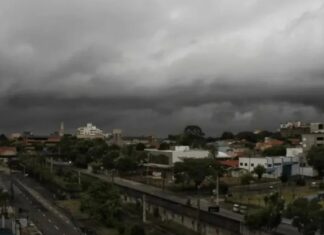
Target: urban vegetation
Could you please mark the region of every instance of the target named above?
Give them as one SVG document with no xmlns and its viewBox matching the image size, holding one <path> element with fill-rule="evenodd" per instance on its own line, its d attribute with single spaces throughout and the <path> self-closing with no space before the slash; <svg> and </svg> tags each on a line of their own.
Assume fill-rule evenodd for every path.
<svg viewBox="0 0 324 235">
<path fill-rule="evenodd" d="M 162 142 L 159 146 L 159 150 L 168 150 L 174 145 L 188 145 L 193 148 L 204 149 L 210 151 L 210 156 L 206 158 L 187 158 L 175 163 L 173 168 L 174 178 L 174 184 L 169 185 L 168 189 L 179 191 L 184 189 L 188 193 L 208 192 L 208 197 L 216 186 L 216 181 L 220 178 L 219 187 L 220 193 L 225 195 L 225 203 L 238 203 L 242 205 L 246 205 L 250 208 L 245 216 L 246 225 L 253 230 L 275 231 L 280 223 L 283 216 L 290 218 L 301 233 L 313 235 L 317 231 L 323 231 L 323 209 L 318 200 L 310 201 L 302 196 L 318 192 L 308 187 L 306 179 L 299 177 L 292 179 L 283 174 L 279 180 L 270 180 L 263 177 L 267 172 L 265 166 L 257 165 L 252 172 L 245 172 L 234 182 L 230 176 L 230 169 L 221 165 L 217 158 L 218 146 L 210 145 L 210 141 L 231 139 L 240 140 L 244 147 L 249 149 L 251 154 L 259 154 L 265 156 L 281 156 L 286 154 L 286 146 L 290 145 L 290 140 L 282 137 L 277 133 L 265 132 L 254 133 L 246 131 L 235 134 L 225 131 L 219 138 L 207 137 L 200 127 L 195 125 L 191 125 L 184 128 L 183 133 L 176 135 L 169 135 L 168 142 Z M 140 224 L 140 216 L 138 221 L 126 227 L 119 221 L 126 219 L 119 191 L 111 184 L 95 181 L 84 176 L 79 177 L 71 167 L 84 168 L 90 168 L 95 173 L 115 175 L 123 177 L 130 177 L 135 180 L 146 174 L 143 165 L 148 162 L 159 164 L 167 164 L 168 158 L 162 154 L 152 157 L 145 152 L 146 145 L 142 143 L 124 146 L 109 144 L 103 139 L 79 139 L 71 135 L 64 135 L 57 145 L 34 144 L 32 150 L 24 148 L 20 140 L 12 141 L 1 135 L 0 140 L 0 146 L 17 146 L 20 163 L 26 173 L 43 183 L 54 192 L 56 199 L 63 199 L 76 198 L 79 203 L 81 212 L 86 214 L 92 219 L 98 221 L 105 226 L 113 228 L 120 234 L 134 235 L 139 234 L 145 234 L 146 228 Z M 324 172 L 324 147 L 316 146 L 311 148 L 307 155 L 308 163 L 318 170 L 321 177 Z M 268 190 L 261 189 L 259 193 L 243 193 L 245 186 L 265 182 L 273 182 L 280 186 Z M 256 143 L 265 137 L 270 137 L 282 140 L 285 144 L 268 148 L 264 150 L 255 150 Z M 53 166 L 53 161 L 69 163 L 69 167 Z M 229 188 L 239 185 L 243 187 L 243 191 L 229 192 Z M 0 194 L 0 202 L 5 201 L 5 197 Z M 166 176 L 162 173 L 163 185 Z M 300 192 L 295 187 L 301 187 Z"/>
</svg>

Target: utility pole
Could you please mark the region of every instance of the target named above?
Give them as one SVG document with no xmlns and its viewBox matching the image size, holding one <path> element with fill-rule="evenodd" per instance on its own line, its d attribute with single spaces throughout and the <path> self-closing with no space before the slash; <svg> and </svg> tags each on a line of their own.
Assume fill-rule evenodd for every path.
<svg viewBox="0 0 324 235">
<path fill-rule="evenodd" d="M 142 220 L 143 218 L 143 223 L 146 223 L 147 222 L 146 215 L 146 196 L 147 195 L 143 194 L 142 199 L 143 209 L 142 214 L 143 212 L 143 217 Z"/>
<path fill-rule="evenodd" d="M 216 181 L 216 205 L 219 206 L 219 176 L 217 172 Z"/>
<path fill-rule="evenodd" d="M 200 217 L 200 187 L 202 186 L 198 185 L 197 188 L 197 197 L 198 195 L 197 204 L 197 230 L 198 234 L 201 234 Z"/>
<path fill-rule="evenodd" d="M 53 172 L 53 157 L 51 157 L 50 160 L 50 171 L 52 175 Z"/>
<path fill-rule="evenodd" d="M 81 174 L 79 170 L 78 173 L 78 184 L 81 185 Z"/>
</svg>

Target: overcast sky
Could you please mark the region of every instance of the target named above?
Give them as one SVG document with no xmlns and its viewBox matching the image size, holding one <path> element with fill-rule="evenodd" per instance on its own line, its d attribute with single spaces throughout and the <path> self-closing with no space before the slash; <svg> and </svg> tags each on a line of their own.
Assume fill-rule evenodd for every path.
<svg viewBox="0 0 324 235">
<path fill-rule="evenodd" d="M 28 130 L 38 133 L 52 132 L 59 127 L 60 121 L 64 121 L 67 130 L 72 132 L 80 125 L 91 122 L 109 133 L 114 128 L 121 128 L 127 134 L 152 134 L 163 136 L 169 133 L 178 133 L 188 124 L 199 124 L 208 135 L 215 136 L 226 130 L 235 131 L 259 129 L 275 130 L 281 122 L 291 120 L 324 121 L 324 0 L 318 0 L 202 0 L 54 0 L 0 0 L 0 132 L 7 133 Z"/>
</svg>

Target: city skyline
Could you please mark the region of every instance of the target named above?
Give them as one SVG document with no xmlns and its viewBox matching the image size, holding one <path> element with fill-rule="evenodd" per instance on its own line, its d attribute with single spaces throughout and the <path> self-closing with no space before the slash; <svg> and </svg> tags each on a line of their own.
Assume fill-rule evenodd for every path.
<svg viewBox="0 0 324 235">
<path fill-rule="evenodd" d="M 323 107 L 324 69 L 324 5 L 322 0 L 308 1 L 297 0 L 281 1 L 207 1 L 203 4 L 195 1 L 133 1 L 127 4 L 114 1 L 63 1 L 47 2 L 36 0 L 26 2 L 7 0 L 0 2 L 0 111 L 0 131 L 6 133 L 28 130 L 38 133 L 48 133 L 57 130 L 60 122 L 64 121 L 68 133 L 91 121 L 105 131 L 119 128 L 131 135 L 136 133 L 162 136 L 181 132 L 186 125 L 193 124 L 200 125 L 207 135 L 216 136 L 225 131 L 235 132 L 260 128 L 274 131 L 283 121 L 298 120 L 320 122 L 324 119 Z"/>
</svg>

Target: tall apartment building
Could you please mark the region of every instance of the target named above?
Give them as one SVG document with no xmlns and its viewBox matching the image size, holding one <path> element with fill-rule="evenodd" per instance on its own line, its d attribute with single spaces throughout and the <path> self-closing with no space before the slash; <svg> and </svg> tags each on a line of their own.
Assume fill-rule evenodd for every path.
<svg viewBox="0 0 324 235">
<path fill-rule="evenodd" d="M 324 127 L 323 123 L 311 123 L 310 126 L 310 132 L 313 133 L 324 133 Z"/>
<path fill-rule="evenodd" d="M 324 144 L 324 133 L 310 133 L 308 134 L 303 134 L 302 137 L 302 147 L 307 151 L 313 146 L 323 146 Z"/>
<path fill-rule="evenodd" d="M 300 121 L 295 121 L 297 122 L 288 122 L 280 125 L 280 132 L 282 136 L 287 138 L 290 137 L 300 136 L 300 135 L 309 133 L 310 131 L 310 125 L 306 123 L 304 123 Z"/>
<path fill-rule="evenodd" d="M 64 122 L 61 122 L 59 132 L 58 133 L 60 137 L 64 136 L 65 131 L 64 130 Z"/>
<path fill-rule="evenodd" d="M 77 138 L 93 139 L 100 138 L 104 138 L 106 136 L 103 131 L 98 128 L 90 123 L 87 123 L 87 125 L 83 127 L 79 127 L 76 134 Z"/>
<path fill-rule="evenodd" d="M 123 145 L 122 132 L 122 130 L 120 129 L 113 129 L 112 134 L 112 143 L 119 146 Z"/>
</svg>

